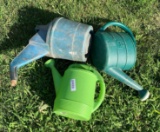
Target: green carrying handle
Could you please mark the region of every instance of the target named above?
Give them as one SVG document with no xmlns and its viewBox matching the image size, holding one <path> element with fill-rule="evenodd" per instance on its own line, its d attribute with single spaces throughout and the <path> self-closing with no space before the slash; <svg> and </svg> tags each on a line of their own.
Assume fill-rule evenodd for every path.
<svg viewBox="0 0 160 132">
<path fill-rule="evenodd" d="M 107 23 L 98 30 L 103 31 L 107 29 L 105 28 L 108 28 L 110 26 L 117 26 L 124 30 L 125 31 L 130 35 L 136 45 L 136 42 L 133 34 L 131 30 L 125 25 L 119 22 L 109 22 Z"/>
<path fill-rule="evenodd" d="M 94 72 L 97 77 L 97 81 L 99 82 L 100 88 L 100 92 L 98 98 L 96 98 L 94 102 L 94 106 L 92 112 L 92 113 L 96 110 L 97 110 L 99 106 L 100 106 L 104 99 L 105 95 L 105 85 L 104 81 L 102 77 L 99 73 L 99 72 L 95 70 L 95 69 L 90 66 L 89 66 L 82 64 L 71 64 L 73 65 L 69 66 L 69 68 L 79 68 L 88 70 Z"/>
</svg>

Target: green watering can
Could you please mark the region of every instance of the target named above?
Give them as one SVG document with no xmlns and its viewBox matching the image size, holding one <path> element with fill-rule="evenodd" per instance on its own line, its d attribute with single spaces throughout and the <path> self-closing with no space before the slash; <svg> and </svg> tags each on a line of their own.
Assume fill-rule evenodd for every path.
<svg viewBox="0 0 160 132">
<path fill-rule="evenodd" d="M 123 72 L 123 70 L 128 70 L 132 68 L 135 64 L 136 60 L 136 42 L 132 32 L 131 31 L 128 27 L 121 23 L 117 22 L 110 22 L 108 23 L 107 23 L 98 30 L 95 34 L 93 39 L 93 43 L 91 47 L 91 57 L 93 65 L 98 69 L 101 70 L 110 75 L 121 82 L 138 91 L 139 94 L 142 101 L 146 100 L 149 96 L 149 92 L 148 91 L 144 89 Z M 110 26 L 117 26 L 124 30 L 126 32 L 110 32 L 104 31 Z"/>
<path fill-rule="evenodd" d="M 91 114 L 99 107 L 104 99 L 105 95 L 105 84 L 103 79 L 99 73 L 93 68 L 90 66 L 83 64 L 73 64 L 68 67 L 63 76 L 61 76 L 55 67 L 53 59 L 50 59 L 44 64 L 52 70 L 52 72 L 55 88 L 56 94 L 56 98 L 54 104 L 54 108 L 53 110 L 55 114 L 67 117 L 78 120 L 82 120 L 86 121 L 90 119 L 91 118 Z M 95 100 L 95 92 L 97 84 L 98 82 L 100 89 L 99 95 Z"/>
</svg>

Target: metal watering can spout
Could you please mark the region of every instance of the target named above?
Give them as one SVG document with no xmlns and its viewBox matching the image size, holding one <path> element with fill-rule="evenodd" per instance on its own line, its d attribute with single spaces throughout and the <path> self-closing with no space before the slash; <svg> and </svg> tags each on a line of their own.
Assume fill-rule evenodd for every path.
<svg viewBox="0 0 160 132">
<path fill-rule="evenodd" d="M 150 93 L 146 90 L 142 88 L 144 87 L 141 86 L 127 75 L 119 68 L 108 68 L 110 69 L 106 70 L 107 74 L 111 75 L 113 77 L 119 81 L 138 91 L 140 97 L 142 101 L 146 100 L 148 98 L 149 94 Z"/>
<path fill-rule="evenodd" d="M 55 67 L 55 61 L 53 59 L 49 59 L 49 60 L 45 62 L 45 66 L 51 69 L 54 82 L 55 88 L 56 95 L 58 92 L 58 90 L 62 77 L 58 71 Z"/>
<path fill-rule="evenodd" d="M 39 31 L 29 40 L 29 44 L 20 52 L 18 56 L 17 55 L 11 63 L 10 66 L 10 74 L 11 82 L 11 86 L 16 86 L 18 77 L 17 73 L 19 68 L 31 62 L 40 58 L 41 58 L 49 53 L 49 48 L 47 44 L 45 42 L 47 31 L 47 26 L 45 27 L 43 26 L 41 30 L 41 26 L 38 27 Z"/>
</svg>

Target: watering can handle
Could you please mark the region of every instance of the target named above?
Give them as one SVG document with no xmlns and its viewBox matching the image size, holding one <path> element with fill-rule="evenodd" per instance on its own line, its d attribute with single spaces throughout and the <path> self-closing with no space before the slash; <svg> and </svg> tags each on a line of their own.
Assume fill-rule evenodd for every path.
<svg viewBox="0 0 160 132">
<path fill-rule="evenodd" d="M 104 81 L 102 77 L 97 70 L 96 70 L 90 66 L 84 65 L 85 64 L 80 64 L 76 65 L 78 64 L 74 64 L 69 67 L 76 68 L 81 68 L 91 71 L 96 75 L 97 79 L 98 83 L 99 81 L 100 88 L 100 92 L 98 98 L 95 99 L 93 108 L 92 112 L 94 112 L 101 104 L 104 99 L 105 95 L 105 85 Z"/>
<path fill-rule="evenodd" d="M 101 104 L 104 99 L 105 95 L 105 85 L 104 81 L 102 77 L 99 73 L 97 73 L 99 72 L 94 69 L 92 69 L 94 73 L 95 73 L 97 77 L 97 81 L 99 82 L 100 90 L 99 96 L 95 99 L 94 104 L 93 111 L 92 111 L 93 113 L 96 109 L 97 111 L 97 109 Z"/>
<path fill-rule="evenodd" d="M 136 44 L 136 42 L 133 34 L 131 30 L 125 25 L 119 22 L 109 22 L 107 23 L 98 30 L 102 31 L 106 30 L 109 26 L 118 26 L 119 27 L 128 33 L 132 38 L 135 44 Z"/>
</svg>

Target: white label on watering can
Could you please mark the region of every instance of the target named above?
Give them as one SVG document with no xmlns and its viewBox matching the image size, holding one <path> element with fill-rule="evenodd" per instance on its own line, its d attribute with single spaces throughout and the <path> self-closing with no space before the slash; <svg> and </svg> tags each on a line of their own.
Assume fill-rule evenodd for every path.
<svg viewBox="0 0 160 132">
<path fill-rule="evenodd" d="M 75 79 L 71 79 L 70 81 L 70 85 L 71 91 L 76 91 L 76 80 Z"/>
</svg>

